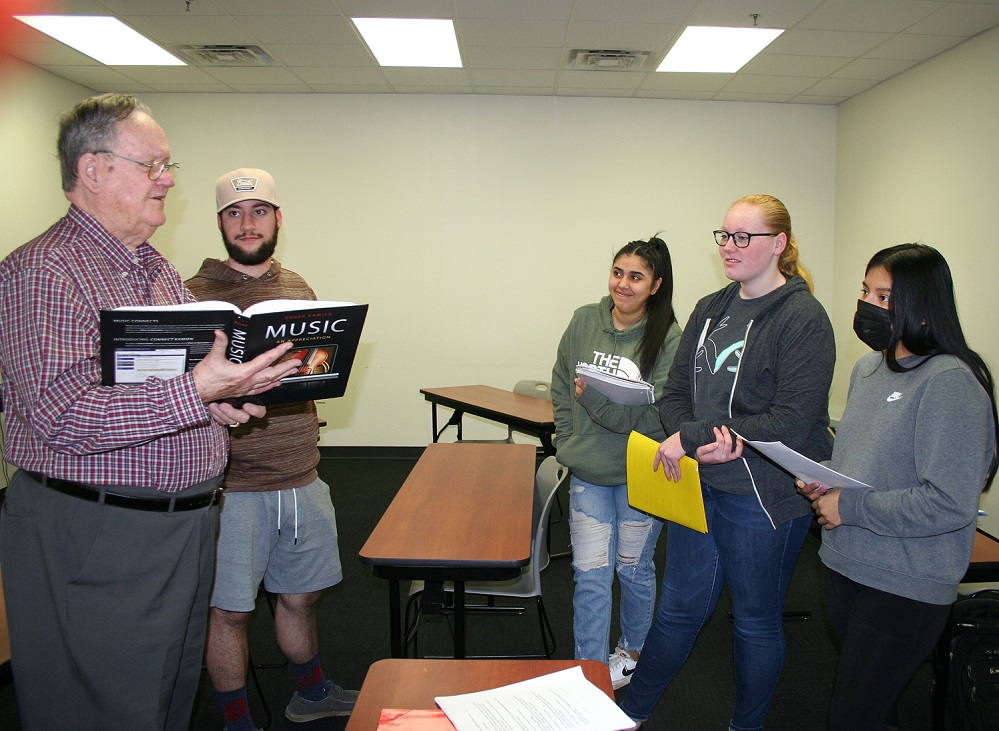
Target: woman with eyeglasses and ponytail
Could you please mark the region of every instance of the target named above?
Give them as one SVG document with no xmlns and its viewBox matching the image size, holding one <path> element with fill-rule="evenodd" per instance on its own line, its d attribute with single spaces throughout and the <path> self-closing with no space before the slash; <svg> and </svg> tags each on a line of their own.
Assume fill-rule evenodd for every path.
<svg viewBox="0 0 999 731">
<path fill-rule="evenodd" d="M 723 586 L 728 585 L 732 599 L 736 692 L 728 729 L 732 731 L 756 731 L 762 727 L 784 663 L 783 604 L 795 563 L 811 521 L 810 503 L 796 492 L 793 477 L 744 446 L 733 432 L 751 440 L 779 441 L 815 460 L 827 460 L 831 452 L 828 413 L 828 393 L 836 358 L 832 327 L 800 262 L 789 213 L 781 201 L 770 195 L 749 195 L 733 203 L 714 237 L 730 285 L 698 302 L 684 330 L 660 403 L 660 417 L 668 437 L 658 448 L 654 465 L 677 477 L 680 457 L 688 455 L 698 460 L 708 527 L 707 535 L 674 523 L 667 524 L 666 564 L 657 612 L 621 708 L 639 725 L 645 722 L 691 651 L 701 629 L 714 612 Z"/>
</svg>

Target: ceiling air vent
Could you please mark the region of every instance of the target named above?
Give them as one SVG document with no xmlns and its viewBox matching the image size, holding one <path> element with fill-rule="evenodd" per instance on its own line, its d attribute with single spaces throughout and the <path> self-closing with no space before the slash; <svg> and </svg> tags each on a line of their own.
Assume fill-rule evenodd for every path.
<svg viewBox="0 0 999 731">
<path fill-rule="evenodd" d="M 618 50 L 590 50 L 576 49 L 571 51 L 567 68 L 577 70 L 624 71 L 634 71 L 639 70 L 650 55 L 650 52 Z"/>
<path fill-rule="evenodd" d="M 198 66 L 274 66 L 274 61 L 259 46 L 253 45 L 184 45 L 175 47 L 177 51 Z"/>
</svg>

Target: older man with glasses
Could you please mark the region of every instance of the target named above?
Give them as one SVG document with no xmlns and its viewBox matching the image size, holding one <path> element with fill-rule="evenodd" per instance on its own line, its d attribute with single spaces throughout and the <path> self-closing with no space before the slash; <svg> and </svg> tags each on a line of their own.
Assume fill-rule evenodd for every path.
<svg viewBox="0 0 999 731">
<path fill-rule="evenodd" d="M 64 192 L 71 204 L 66 217 L 0 262 L 0 363 L 7 430 L 4 458 L 19 467 L 7 488 L 0 525 L 0 550 L 21 725 L 25 731 L 56 729 L 187 729 L 200 673 L 213 568 L 219 486 L 228 451 L 226 428 L 265 415 L 262 406 L 232 407 L 223 400 L 266 390 L 295 370 L 300 361 L 272 365 L 288 348 L 287 343 L 244 365 L 233 365 L 224 358 L 225 336 L 218 332 L 212 352 L 191 371 L 170 379 L 150 378 L 138 385 L 101 387 L 99 310 L 123 306 L 170 305 L 194 301 L 175 269 L 147 241 L 165 221 L 164 204 L 176 171 L 164 133 L 143 103 L 128 95 L 106 94 L 80 102 L 61 119 L 58 146 Z"/>
</svg>

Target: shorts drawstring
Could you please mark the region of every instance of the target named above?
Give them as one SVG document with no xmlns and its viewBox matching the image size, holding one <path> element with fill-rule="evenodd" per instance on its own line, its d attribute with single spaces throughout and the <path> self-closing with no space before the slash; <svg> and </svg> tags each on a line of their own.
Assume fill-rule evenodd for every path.
<svg viewBox="0 0 999 731">
<path fill-rule="evenodd" d="M 297 494 L 297 488 L 292 488 L 294 503 L 294 544 L 297 545 L 299 517 L 298 515 Z M 277 490 L 279 491 L 275 491 L 278 503 L 277 518 L 277 530 L 279 537 L 281 533 L 281 513 L 282 503 L 281 496 L 283 491 Z"/>
</svg>

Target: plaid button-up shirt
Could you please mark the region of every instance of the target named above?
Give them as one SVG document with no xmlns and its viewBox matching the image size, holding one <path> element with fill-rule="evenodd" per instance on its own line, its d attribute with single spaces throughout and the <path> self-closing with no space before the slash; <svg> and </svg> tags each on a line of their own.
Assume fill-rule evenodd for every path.
<svg viewBox="0 0 999 731">
<path fill-rule="evenodd" d="M 227 452 L 227 434 L 210 417 L 190 373 L 167 380 L 151 378 L 141 385 L 101 386 L 99 311 L 122 306 L 165 305 L 194 301 L 173 266 L 146 242 L 133 252 L 81 209 L 71 205 L 68 214 L 39 237 L 12 252 L 0 265 L 0 356 L 6 436 L 3 457 L 12 464 L 53 477 L 99 485 L 138 486 L 171 493 L 223 473 Z"/>
</svg>

